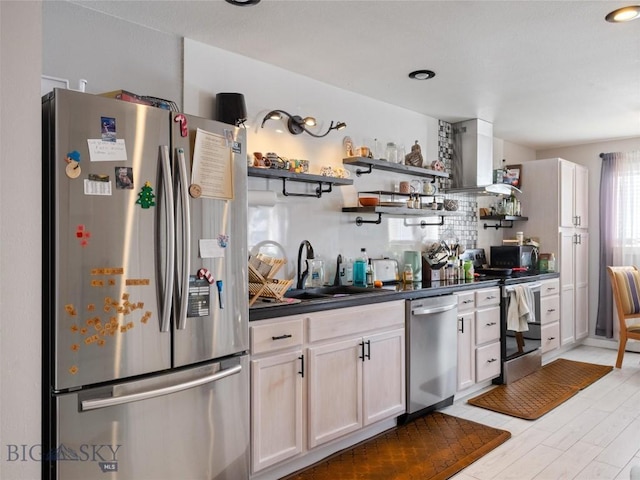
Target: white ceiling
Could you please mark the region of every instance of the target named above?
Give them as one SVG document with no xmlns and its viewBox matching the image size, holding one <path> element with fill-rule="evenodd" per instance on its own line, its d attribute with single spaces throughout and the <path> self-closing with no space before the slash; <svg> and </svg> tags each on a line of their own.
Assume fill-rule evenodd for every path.
<svg viewBox="0 0 640 480">
<path fill-rule="evenodd" d="M 605 23 L 604 18 L 610 10 L 638 2 L 607 1 L 533 1 L 321 0 L 263 0 L 254 7 L 235 7 L 222 0 L 194 1 L 108 1 L 78 1 L 74 3 L 165 32 L 173 33 L 290 70 L 339 87 L 450 122 L 479 117 L 494 124 L 494 136 L 525 146 L 539 149 L 640 136 L 640 19 L 624 24 Z M 410 71 L 427 68 L 436 71 L 436 77 L 425 82 L 408 79 Z"/>
</svg>

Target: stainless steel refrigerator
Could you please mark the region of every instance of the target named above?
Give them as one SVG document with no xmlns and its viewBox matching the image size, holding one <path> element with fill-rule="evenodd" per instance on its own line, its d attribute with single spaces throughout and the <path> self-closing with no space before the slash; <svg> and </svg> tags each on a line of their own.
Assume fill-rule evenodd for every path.
<svg viewBox="0 0 640 480">
<path fill-rule="evenodd" d="M 58 88 L 43 98 L 43 473 L 43 478 L 160 480 L 193 479 L 241 479 L 249 477 L 249 420 L 246 143 L 244 130 L 234 126 L 143 105 Z"/>
</svg>

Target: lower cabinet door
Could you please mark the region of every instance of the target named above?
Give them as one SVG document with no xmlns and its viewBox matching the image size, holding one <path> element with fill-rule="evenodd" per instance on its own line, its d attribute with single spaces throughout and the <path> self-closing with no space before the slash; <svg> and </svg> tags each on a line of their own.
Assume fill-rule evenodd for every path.
<svg viewBox="0 0 640 480">
<path fill-rule="evenodd" d="M 476 348 L 476 381 L 477 383 L 499 376 L 500 372 L 500 341 L 484 346 Z"/>
<path fill-rule="evenodd" d="M 381 333 L 364 338 L 365 348 L 365 360 L 363 364 L 363 386 L 364 390 L 363 399 L 363 422 L 365 426 L 387 418 L 405 413 L 406 409 L 405 404 L 406 400 L 405 385 L 405 340 L 404 329 L 398 329 L 393 331 Z"/>
<path fill-rule="evenodd" d="M 475 384 L 475 355 L 473 338 L 474 334 L 473 330 L 475 321 L 475 312 L 471 312 L 458 315 L 458 335 L 457 352 L 458 356 L 457 379 L 457 390 L 459 391 L 469 387 Z"/>
<path fill-rule="evenodd" d="M 308 433 L 309 449 L 362 428 L 362 418 L 362 338 L 357 338 L 308 348 L 309 367 L 308 372 Z"/>
<path fill-rule="evenodd" d="M 301 453 L 303 448 L 303 406 L 302 402 L 303 379 L 300 373 L 302 365 L 302 350 L 286 353 L 251 361 L 251 410 L 252 464 L 254 472 Z"/>
</svg>

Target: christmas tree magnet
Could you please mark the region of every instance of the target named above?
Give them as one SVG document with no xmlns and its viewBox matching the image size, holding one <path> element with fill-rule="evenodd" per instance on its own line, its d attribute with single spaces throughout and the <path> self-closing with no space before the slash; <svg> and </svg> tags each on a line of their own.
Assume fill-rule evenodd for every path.
<svg viewBox="0 0 640 480">
<path fill-rule="evenodd" d="M 146 181 L 138 195 L 138 199 L 135 204 L 140 204 L 142 208 L 146 209 L 152 206 L 155 206 L 154 198 L 155 198 L 152 187 L 151 188 L 150 182 Z"/>
</svg>

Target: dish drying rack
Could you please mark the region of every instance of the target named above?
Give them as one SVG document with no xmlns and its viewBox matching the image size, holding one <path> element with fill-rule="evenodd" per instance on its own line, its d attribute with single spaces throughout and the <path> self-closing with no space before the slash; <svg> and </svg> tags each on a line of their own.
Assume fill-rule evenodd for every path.
<svg viewBox="0 0 640 480">
<path fill-rule="evenodd" d="M 259 253 L 249 257 L 249 306 L 253 305 L 259 297 L 271 298 L 282 301 L 284 295 L 291 285 L 293 281 L 273 278 L 281 268 L 288 260 L 272 257 Z"/>
</svg>

